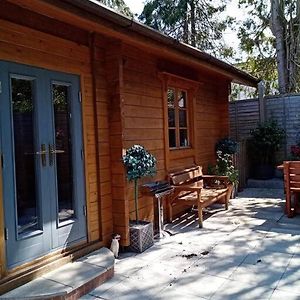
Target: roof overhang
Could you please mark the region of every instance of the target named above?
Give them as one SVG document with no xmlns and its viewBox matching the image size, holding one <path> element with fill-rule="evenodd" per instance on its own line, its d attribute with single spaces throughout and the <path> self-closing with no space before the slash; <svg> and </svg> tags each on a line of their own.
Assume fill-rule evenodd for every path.
<svg viewBox="0 0 300 300">
<path fill-rule="evenodd" d="M 95 0 L 35 0 L 30 1 L 12 0 L 8 1 L 36 12 L 43 13 L 55 19 L 55 10 L 48 9 L 46 8 L 55 7 L 69 13 L 69 21 L 72 16 L 90 21 L 85 24 L 87 30 L 109 35 L 113 33 L 115 37 L 130 43 L 142 43 L 150 40 L 149 47 L 161 47 L 163 52 L 167 51 L 174 54 L 174 56 L 185 56 L 185 60 L 192 66 L 201 65 L 211 71 L 225 75 L 230 81 L 250 86 L 256 87 L 260 80 L 226 62 L 225 62 L 195 48 L 180 42 L 130 18 L 118 13 L 113 10 L 108 8 Z M 37 4 L 45 4 L 44 11 L 42 6 Z M 106 25 L 108 30 L 103 30 Z M 101 27 L 95 26 L 101 24 Z"/>
</svg>

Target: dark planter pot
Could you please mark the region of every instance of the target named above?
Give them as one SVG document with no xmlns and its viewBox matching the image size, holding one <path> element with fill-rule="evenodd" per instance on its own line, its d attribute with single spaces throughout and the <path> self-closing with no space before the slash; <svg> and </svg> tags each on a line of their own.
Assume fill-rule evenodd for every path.
<svg viewBox="0 0 300 300">
<path fill-rule="evenodd" d="M 274 166 L 270 165 L 258 165 L 254 167 L 254 176 L 256 179 L 260 179 L 264 180 L 273 178 L 274 176 Z"/>
</svg>

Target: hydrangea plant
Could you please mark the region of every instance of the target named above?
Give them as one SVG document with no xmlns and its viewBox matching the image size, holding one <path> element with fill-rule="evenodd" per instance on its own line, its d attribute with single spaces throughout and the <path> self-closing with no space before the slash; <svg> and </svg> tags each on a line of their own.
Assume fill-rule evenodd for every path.
<svg viewBox="0 0 300 300">
<path fill-rule="evenodd" d="M 225 154 L 221 151 L 217 151 L 217 163 L 215 169 L 216 176 L 217 175 L 223 175 L 228 176 L 229 181 L 232 183 L 237 184 L 239 179 L 238 169 L 237 171 L 235 168 L 233 162 L 232 155 L 225 153 Z"/>
<path fill-rule="evenodd" d="M 156 172 L 156 158 L 146 150 L 143 146 L 139 145 L 133 145 L 131 148 L 127 149 L 125 154 L 123 157 L 123 162 L 126 169 L 127 179 L 130 181 L 134 181 L 134 196 L 135 202 L 136 222 L 138 223 L 139 218 L 138 217 L 138 180 L 143 177 L 148 176 L 153 176 Z"/>
</svg>

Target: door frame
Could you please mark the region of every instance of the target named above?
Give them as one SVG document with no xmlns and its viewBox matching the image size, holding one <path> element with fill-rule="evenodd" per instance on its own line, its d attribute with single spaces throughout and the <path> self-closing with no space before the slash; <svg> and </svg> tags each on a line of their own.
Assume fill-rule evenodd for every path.
<svg viewBox="0 0 300 300">
<path fill-rule="evenodd" d="M 2 219 L 0 222 L 0 273 L 2 270 L 2 274 L 6 274 L 8 269 L 6 258 L 6 245 L 4 229 L 5 229 L 5 222 L 4 201 L 3 188 L 2 165 L 0 165 L 0 218 L 2 212 Z M 88 190 L 86 172 L 86 160 L 85 153 L 86 143 L 84 121 L 84 108 L 80 100 L 80 117 L 82 152 L 82 180 L 83 190 L 84 202 L 86 206 L 88 212 Z M 0 63 L 10 64 L 14 64 L 20 66 L 24 66 L 24 68 L 39 69 L 43 69 L 50 73 L 55 73 L 67 76 L 76 77 L 78 78 L 78 89 L 81 95 L 81 92 L 83 81 L 81 74 L 71 73 L 64 72 L 60 70 L 54 70 L 33 65 L 27 65 L 22 63 L 11 61 L 0 60 Z M 85 224 L 85 241 L 80 240 L 70 244 L 64 249 L 72 249 L 75 245 L 75 247 L 80 244 L 88 244 L 89 240 L 89 228 L 88 213 L 87 213 L 84 220 Z M 39 260 L 40 258 L 48 256 L 59 251 L 64 247 L 62 246 L 51 251 L 37 258 Z M 20 265 L 14 266 L 8 270 L 19 269 L 23 265 L 32 264 L 32 261 L 37 259 L 33 259 L 27 262 L 20 263 Z M 1 139 L 3 139 L 2 132 L 0 135 L 0 154 L 2 154 Z M 0 75 L 0 85 L 3 78 Z M 16 74 L 18 72 L 11 72 L 12 75 Z M 4 73 L 7 74 L 7 70 L 6 67 Z M 0 93 L 2 93 L 1 86 L 0 87 Z M 53 81 L 60 81 L 60 79 L 56 79 L 58 80 Z M 74 101 L 78 101 L 75 98 Z M 23 75 L 26 77 L 28 75 Z"/>
<path fill-rule="evenodd" d="M 3 165 L 2 157 L 2 153 L 1 136 L 0 138 L 0 278 L 1 278 L 5 275 L 7 266 L 6 265 L 6 254 L 5 250 L 6 248 L 4 232 L 5 225 L 4 216 L 4 211 L 3 184 L 3 172 L 2 163 Z M 1 89 L 1 85 L 0 88 Z M 1 90 L 0 91 L 1 94 Z"/>
</svg>

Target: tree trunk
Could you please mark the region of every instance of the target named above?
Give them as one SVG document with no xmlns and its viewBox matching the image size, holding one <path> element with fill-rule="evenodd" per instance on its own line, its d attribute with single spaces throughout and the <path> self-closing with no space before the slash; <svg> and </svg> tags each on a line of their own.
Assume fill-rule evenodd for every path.
<svg viewBox="0 0 300 300">
<path fill-rule="evenodd" d="M 299 28 L 300 18 L 300 4 L 298 0 L 296 8 L 295 15 L 294 19 L 292 11 L 290 9 L 290 15 L 289 20 L 287 24 L 287 33 L 286 37 L 287 51 L 287 59 L 288 81 L 288 92 L 295 92 L 299 84 L 300 54 L 300 32 Z"/>
<path fill-rule="evenodd" d="M 191 18 L 191 45 L 194 47 L 196 47 L 196 32 L 195 21 L 196 23 L 195 16 L 195 4 L 194 0 L 191 0 L 190 2 Z"/>
<path fill-rule="evenodd" d="M 140 223 L 139 222 L 139 214 L 138 199 L 138 181 L 136 178 L 134 181 L 134 192 L 135 208 L 136 220 L 136 224 Z"/>
<path fill-rule="evenodd" d="M 185 12 L 183 31 L 183 42 L 187 44 L 189 44 L 189 30 L 188 26 L 189 24 L 188 7 L 188 2 L 189 1 L 185 0 L 184 5 L 184 14 Z"/>
<path fill-rule="evenodd" d="M 275 37 L 276 41 L 276 51 L 277 67 L 278 75 L 279 93 L 283 94 L 287 93 L 288 85 L 287 62 L 287 57 L 285 39 L 286 38 L 285 33 L 286 24 L 285 23 L 283 3 L 279 0 L 271 0 L 271 28 L 272 32 Z"/>
</svg>

